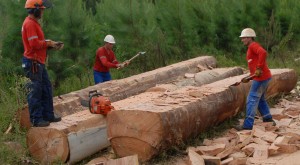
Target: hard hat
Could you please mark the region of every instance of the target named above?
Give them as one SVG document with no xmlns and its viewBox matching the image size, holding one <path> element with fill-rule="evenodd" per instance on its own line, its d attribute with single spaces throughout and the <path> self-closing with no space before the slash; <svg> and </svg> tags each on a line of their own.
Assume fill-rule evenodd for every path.
<svg viewBox="0 0 300 165">
<path fill-rule="evenodd" d="M 111 35 L 106 35 L 106 38 L 105 36 L 104 41 L 112 44 L 115 44 L 115 40 L 113 36 Z"/>
<path fill-rule="evenodd" d="M 43 8 L 41 9 L 50 8 L 52 5 L 52 3 L 47 0 L 27 0 L 25 4 L 25 8 L 29 9 L 36 8 Z"/>
<path fill-rule="evenodd" d="M 241 33 L 240 37 L 256 37 L 256 34 L 254 30 L 250 28 L 245 28 Z"/>
</svg>

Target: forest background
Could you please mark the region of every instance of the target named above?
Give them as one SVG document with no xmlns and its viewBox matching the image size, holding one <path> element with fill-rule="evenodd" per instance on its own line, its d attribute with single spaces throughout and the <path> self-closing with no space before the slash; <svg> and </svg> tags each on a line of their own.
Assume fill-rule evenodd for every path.
<svg viewBox="0 0 300 165">
<path fill-rule="evenodd" d="M 300 57 L 299 53 L 300 35 L 300 23 L 299 19 L 300 7 L 300 1 L 295 0 L 169 0 L 52 0 L 54 7 L 45 10 L 43 18 L 40 22 L 47 39 L 64 42 L 65 46 L 62 51 L 48 51 L 48 59 L 46 64 L 53 86 L 54 94 L 59 95 L 84 88 L 93 84 L 92 68 L 97 48 L 103 45 L 104 36 L 111 33 L 117 41 L 114 50 L 118 60 L 122 62 L 130 58 L 140 51 L 146 51 L 147 54 L 136 59 L 127 67 L 121 70 L 112 70 L 113 79 L 119 79 L 203 55 L 211 55 L 217 58 L 219 67 L 234 66 L 240 66 L 247 67 L 245 57 L 246 48 L 241 42 L 239 35 L 244 28 L 251 27 L 256 31 L 258 37 L 256 39 L 269 53 L 268 60 L 270 68 L 282 68 L 287 67 L 296 69 L 297 73 L 300 74 Z M 21 66 L 21 61 L 23 50 L 21 35 L 21 27 L 27 13 L 24 8 L 25 0 L 2 0 L 0 4 L 0 130 L 0 142 L 15 141 L 26 147 L 25 142 L 26 131 L 19 128 L 18 124 L 15 120 L 15 112 L 26 104 L 24 85 L 28 80 L 24 77 Z M 0 164 L 13 164 L 22 162 L 25 155 L 13 154 L 6 146 L 0 145 Z M 13 134 L 3 135 L 11 123 L 13 127 Z M 26 151 L 25 157 L 29 155 Z"/>
</svg>

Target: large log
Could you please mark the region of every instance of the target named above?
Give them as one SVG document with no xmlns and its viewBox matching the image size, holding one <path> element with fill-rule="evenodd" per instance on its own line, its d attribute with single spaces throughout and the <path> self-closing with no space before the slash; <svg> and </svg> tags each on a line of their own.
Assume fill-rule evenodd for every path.
<svg viewBox="0 0 300 165">
<path fill-rule="evenodd" d="M 198 73 L 202 69 L 212 68 L 216 68 L 216 59 L 211 56 L 202 56 L 177 63 L 150 71 L 146 72 L 126 78 L 122 79 L 109 81 L 104 83 L 101 83 L 78 91 L 72 92 L 64 96 L 73 95 L 77 96 L 81 99 L 87 100 L 89 90 L 90 91 L 97 90 L 105 96 L 109 97 L 112 102 L 118 101 L 126 98 L 143 92 L 149 88 L 153 87 L 157 84 L 167 83 L 177 79 L 184 76 L 185 73 Z"/>
<path fill-rule="evenodd" d="M 55 113 L 63 117 L 80 111 L 84 109 L 80 104 L 82 100 L 88 100 L 89 91 L 97 90 L 105 96 L 109 97 L 112 102 L 124 99 L 133 95 L 141 93 L 148 89 L 148 88 L 153 87 L 157 84 L 170 82 L 180 77 L 183 77 L 185 73 L 197 73 L 203 69 L 212 67 L 215 68 L 216 66 L 216 59 L 211 56 L 202 56 L 195 58 L 157 69 L 147 72 L 129 77 L 123 79 L 115 80 L 110 81 L 91 86 L 86 88 L 66 94 L 60 96 L 54 97 L 54 109 Z M 29 114 L 28 107 L 25 107 L 21 110 L 19 110 L 19 117 L 20 125 L 26 128 L 30 128 Z"/>
<path fill-rule="evenodd" d="M 110 145 L 108 138 L 107 140 L 106 121 L 102 115 L 98 115 L 92 114 L 86 109 L 85 110 L 78 112 L 74 114 L 63 117 L 61 122 L 57 123 L 51 123 L 50 127 L 44 128 L 36 128 L 34 127 L 30 129 L 27 135 L 27 145 L 29 149 L 31 155 L 41 162 L 46 163 L 52 162 L 58 159 L 64 162 L 74 163 Z M 242 74 L 242 68 L 235 67 L 231 68 L 216 69 L 205 72 L 210 74 L 203 74 L 202 78 L 207 80 L 207 82 L 219 79 L 217 77 L 228 77 L 237 75 Z M 181 87 L 183 83 L 179 83 L 182 79 L 175 81 L 181 85 L 175 88 L 177 89 Z M 210 77 L 210 79 L 208 75 L 219 75 Z M 54 151 L 60 151 L 58 152 L 48 152 L 53 150 Z M 51 132 L 51 136 L 47 136 L 50 134 Z"/>
<path fill-rule="evenodd" d="M 89 114 L 91 113 L 87 110 L 85 110 L 74 114 L 64 117 L 61 122 L 51 123 L 50 126 L 44 128 L 34 127 L 28 130 L 27 137 L 27 144 L 30 154 L 36 159 L 43 164 L 47 164 L 55 162 L 57 160 L 64 162 L 74 163 L 74 162 L 82 160 L 82 159 L 95 153 L 101 149 L 108 147 L 110 145 L 107 139 L 106 128 L 106 121 L 102 115 Z"/>
<path fill-rule="evenodd" d="M 198 135 L 206 129 L 214 125 L 218 124 L 235 115 L 240 111 L 244 109 L 246 97 L 250 87 L 251 83 L 241 84 L 232 88 L 230 85 L 240 80 L 245 75 L 229 78 L 199 87 L 185 87 L 175 91 L 162 93 L 152 92 L 143 93 L 117 102 L 113 104 L 118 110 L 114 111 L 109 114 L 107 119 L 108 129 L 108 136 L 114 151 L 118 156 L 122 157 L 130 155 L 137 154 L 140 160 L 144 161 L 148 160 L 163 150 L 169 148 L 173 145 L 177 145 L 191 137 Z M 271 71 L 273 75 L 267 94 L 269 97 L 277 95 L 279 93 L 292 91 L 297 81 L 297 76 L 295 71 L 290 69 L 275 69 Z"/>
</svg>

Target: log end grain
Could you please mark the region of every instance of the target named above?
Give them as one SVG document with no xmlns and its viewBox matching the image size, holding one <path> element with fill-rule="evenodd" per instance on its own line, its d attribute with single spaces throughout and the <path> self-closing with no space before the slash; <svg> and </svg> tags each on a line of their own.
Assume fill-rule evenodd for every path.
<svg viewBox="0 0 300 165">
<path fill-rule="evenodd" d="M 117 110 L 112 112 L 108 114 L 107 121 L 108 138 L 109 138 L 111 145 L 116 154 L 120 157 L 129 156 L 135 154 L 137 154 L 140 161 L 144 161 L 148 160 L 152 157 L 157 153 L 157 149 L 160 148 L 160 143 L 164 135 L 162 135 L 163 131 L 162 125 L 159 114 L 149 112 L 145 111 L 133 111 L 135 110 L 127 111 Z"/>
<path fill-rule="evenodd" d="M 67 137 L 64 133 L 55 129 L 32 127 L 28 132 L 26 140 L 27 140 L 27 144 L 30 154 L 37 160 L 43 164 L 47 164 L 52 163 L 56 161 L 62 162 L 66 162 L 67 159 L 69 155 L 69 149 Z"/>
</svg>

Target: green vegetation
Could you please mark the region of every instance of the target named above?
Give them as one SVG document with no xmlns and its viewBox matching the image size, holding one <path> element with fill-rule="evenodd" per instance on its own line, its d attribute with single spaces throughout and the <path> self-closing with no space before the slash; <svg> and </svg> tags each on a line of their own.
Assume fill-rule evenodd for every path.
<svg viewBox="0 0 300 165">
<path fill-rule="evenodd" d="M 242 44 L 239 38 L 241 30 L 246 27 L 252 27 L 257 33 L 257 40 L 269 51 L 269 68 L 282 68 L 286 67 L 293 68 L 300 74 L 299 64 L 300 24 L 298 16 L 300 9 L 300 0 L 274 0 L 270 1 L 260 0 L 225 0 L 175 0 L 171 1 L 153 0 L 132 0 L 128 1 L 116 0 L 52 0 L 54 7 L 45 11 L 41 24 L 44 30 L 46 38 L 62 41 L 66 44 L 62 51 L 49 51 L 47 66 L 54 88 L 55 95 L 59 95 L 87 87 L 93 84 L 92 66 L 97 48 L 103 44 L 103 39 L 106 34 L 113 34 L 116 40 L 115 52 L 119 61 L 123 61 L 130 58 L 140 51 L 147 51 L 147 54 L 134 60 L 129 67 L 121 70 L 112 70 L 113 78 L 118 79 L 137 74 L 202 55 L 211 55 L 217 58 L 219 67 L 232 66 L 241 66 L 246 67 L 245 56 L 246 49 Z M 16 111 L 26 103 L 24 85 L 27 81 L 23 76 L 21 65 L 21 59 L 23 51 L 21 36 L 21 29 L 22 23 L 27 14 L 24 8 L 24 1 L 14 0 L 0 1 L 0 96 L 0 143 L 8 141 L 17 141 L 25 147 L 25 139 L 26 131 L 20 130 L 15 117 Z M 0 145 L 0 164 L 21 164 L 25 161 L 32 161 L 26 151 L 22 155 L 12 154 L 10 148 Z M 3 135 L 11 123 L 12 128 L 11 134 Z"/>
</svg>

